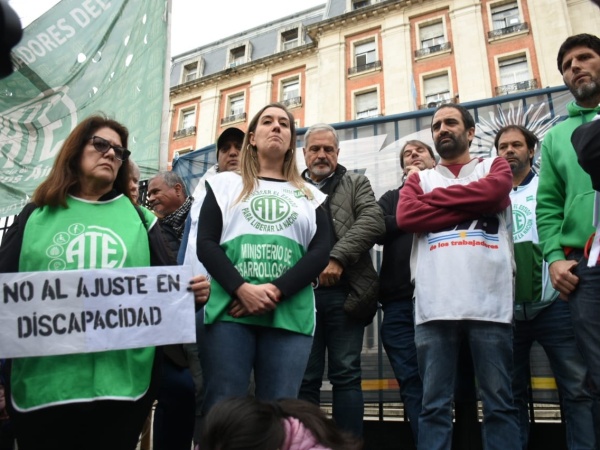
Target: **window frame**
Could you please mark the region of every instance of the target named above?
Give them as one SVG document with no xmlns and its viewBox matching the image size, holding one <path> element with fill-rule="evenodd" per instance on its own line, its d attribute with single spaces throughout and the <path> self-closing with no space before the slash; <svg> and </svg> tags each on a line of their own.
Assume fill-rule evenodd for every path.
<svg viewBox="0 0 600 450">
<path fill-rule="evenodd" d="M 418 35 L 419 49 L 429 48 L 444 44 L 448 41 L 446 34 L 445 24 L 443 18 L 440 16 L 439 20 L 429 21 L 426 23 L 419 24 L 418 29 Z M 441 27 L 441 42 L 434 42 L 430 45 L 425 46 L 424 42 L 429 40 L 440 39 L 440 36 L 436 36 L 425 40 L 422 37 L 422 31 L 426 28 L 434 26 L 439 24 Z"/>
<path fill-rule="evenodd" d="M 379 93 L 379 85 L 374 85 L 376 86 L 371 86 L 352 92 L 353 104 L 353 114 L 354 120 L 357 120 L 366 118 L 377 117 L 382 114 L 381 107 L 381 101 Z M 370 94 L 375 94 L 376 108 L 372 108 L 362 111 L 358 111 L 358 98 L 361 96 L 367 95 Z M 371 111 L 375 111 L 375 114 L 370 113 Z M 368 114 L 361 115 L 366 112 Z"/>
<path fill-rule="evenodd" d="M 280 31 L 279 36 L 279 51 L 286 51 L 303 45 L 302 24 L 296 24 L 285 28 Z M 285 40 L 285 35 L 288 34 L 296 29 L 296 34 L 295 45 L 293 45 L 286 49 L 286 44 L 295 40 Z"/>
<path fill-rule="evenodd" d="M 500 30 L 523 23 L 522 10 L 519 0 L 511 0 L 509 1 L 501 1 L 489 4 L 490 31 L 495 31 Z M 514 4 L 515 5 L 512 9 L 516 9 L 517 15 L 516 13 L 517 22 L 512 24 L 506 22 L 507 18 L 501 19 L 505 21 L 503 25 L 504 26 L 496 27 L 496 22 L 499 22 L 501 20 L 495 20 L 494 15 L 506 11 L 506 9 L 502 11 L 495 12 L 493 11 L 500 8 L 507 7 Z"/>
<path fill-rule="evenodd" d="M 228 46 L 226 54 L 226 65 L 224 69 L 233 68 L 240 65 L 245 64 L 251 61 L 252 46 L 249 40 L 245 40 L 247 41 L 237 42 Z M 240 51 L 239 55 L 235 52 L 239 49 L 243 49 L 243 55 Z"/>
<path fill-rule="evenodd" d="M 371 36 L 371 37 L 357 41 L 353 42 L 353 59 L 354 67 L 360 67 L 367 66 L 378 61 L 378 51 L 377 40 L 376 36 Z M 357 53 L 359 47 L 368 45 L 372 44 L 373 48 L 372 50 L 368 50 L 367 52 Z M 359 63 L 358 58 L 364 55 L 365 57 L 365 62 L 361 64 Z M 368 55 L 372 54 L 372 61 L 369 61 Z"/>
<path fill-rule="evenodd" d="M 197 112 L 195 106 L 190 106 L 192 107 L 187 107 L 181 108 L 179 114 L 178 127 L 177 131 L 183 130 L 192 127 L 196 127 L 196 120 Z M 186 126 L 186 116 L 193 115 L 193 123 Z"/>
<path fill-rule="evenodd" d="M 421 74 L 420 78 L 421 88 L 421 92 L 420 96 L 422 101 L 420 108 L 427 107 L 432 103 L 445 102 L 452 102 L 455 98 L 452 77 L 452 72 L 450 66 L 443 69 Z M 436 78 L 443 77 L 444 75 L 447 79 L 447 90 L 439 90 L 435 92 L 428 93 L 426 89 L 427 81 Z M 437 98 L 430 98 L 433 96 L 437 96 Z"/>
<path fill-rule="evenodd" d="M 204 59 L 201 57 L 197 57 L 199 58 L 189 60 L 183 63 L 182 64 L 182 69 L 180 79 L 180 84 L 184 84 L 193 81 L 197 80 L 203 76 L 204 68 Z M 189 74 L 192 69 L 193 65 L 195 70 L 196 76 L 192 79 L 187 79 Z"/>
</svg>

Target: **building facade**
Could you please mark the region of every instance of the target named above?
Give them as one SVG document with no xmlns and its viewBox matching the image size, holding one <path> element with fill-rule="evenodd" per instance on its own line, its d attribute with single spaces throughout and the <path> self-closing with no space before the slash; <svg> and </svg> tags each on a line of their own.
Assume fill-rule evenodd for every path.
<svg viewBox="0 0 600 450">
<path fill-rule="evenodd" d="M 171 68 L 169 162 L 177 155 L 213 144 L 220 133 L 230 125 L 245 130 L 252 115 L 268 102 L 280 101 L 287 105 L 294 115 L 298 128 L 318 122 L 335 123 L 435 107 L 444 102 L 466 102 L 563 84 L 556 63 L 556 54 L 561 43 L 570 35 L 585 32 L 596 34 L 600 27 L 600 9 L 588 0 L 329 0 L 323 6 L 305 10 L 174 57 Z"/>
</svg>

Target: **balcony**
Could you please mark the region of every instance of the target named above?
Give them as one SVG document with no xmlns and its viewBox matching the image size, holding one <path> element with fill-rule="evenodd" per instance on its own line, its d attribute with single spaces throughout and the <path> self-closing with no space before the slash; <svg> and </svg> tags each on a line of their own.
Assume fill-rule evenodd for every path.
<svg viewBox="0 0 600 450">
<path fill-rule="evenodd" d="M 348 69 L 348 75 L 351 75 L 363 72 L 381 68 L 381 61 L 379 60 L 371 63 L 355 66 Z"/>
<path fill-rule="evenodd" d="M 294 107 L 301 106 L 302 104 L 302 99 L 301 95 L 296 97 L 291 97 L 281 101 L 282 104 L 287 107 Z"/>
<path fill-rule="evenodd" d="M 240 121 L 245 121 L 246 119 L 246 112 L 238 114 L 228 116 L 221 119 L 221 125 L 227 124 Z"/>
<path fill-rule="evenodd" d="M 443 98 L 442 98 L 438 100 L 431 101 L 426 104 L 420 105 L 418 107 L 419 110 L 425 109 L 436 108 L 442 105 L 443 104 L 454 103 L 458 103 L 458 96 L 453 96 L 455 97 Z"/>
<path fill-rule="evenodd" d="M 451 50 L 452 47 L 450 42 L 445 42 L 440 44 L 422 48 L 415 51 L 415 58 L 419 58 L 427 56 L 444 51 Z"/>
<path fill-rule="evenodd" d="M 185 137 L 196 134 L 196 126 L 193 126 L 181 129 L 180 129 L 173 132 L 173 139 L 177 139 Z"/>
<path fill-rule="evenodd" d="M 538 88 L 538 84 L 536 79 L 529 80 L 498 86 L 494 89 L 497 96 L 523 91 L 532 90 Z"/>
<path fill-rule="evenodd" d="M 503 28 L 492 30 L 488 32 L 488 39 L 492 40 L 500 38 L 510 34 L 526 31 L 528 31 L 528 23 L 524 22 Z"/>
</svg>

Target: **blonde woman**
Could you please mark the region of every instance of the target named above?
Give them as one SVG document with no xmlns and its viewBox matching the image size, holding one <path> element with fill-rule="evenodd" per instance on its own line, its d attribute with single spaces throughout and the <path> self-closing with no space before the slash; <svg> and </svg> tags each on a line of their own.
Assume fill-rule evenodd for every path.
<svg viewBox="0 0 600 450">
<path fill-rule="evenodd" d="M 282 105 L 275 103 L 263 107 L 251 121 L 242 147 L 239 172 L 220 173 L 207 182 L 207 194 L 200 213 L 197 246 L 198 256 L 212 277 L 211 297 L 204 310 L 204 331 L 199 347 L 206 385 L 204 414 L 218 401 L 234 396 L 243 396 L 247 392 L 250 374 L 254 370 L 257 397 L 265 401 L 297 396 L 311 348 L 315 323 L 314 298 L 311 283 L 328 263 L 329 247 L 329 225 L 321 204 L 325 197 L 320 191 L 304 183 L 295 164 L 296 134 L 293 115 Z"/>
</svg>

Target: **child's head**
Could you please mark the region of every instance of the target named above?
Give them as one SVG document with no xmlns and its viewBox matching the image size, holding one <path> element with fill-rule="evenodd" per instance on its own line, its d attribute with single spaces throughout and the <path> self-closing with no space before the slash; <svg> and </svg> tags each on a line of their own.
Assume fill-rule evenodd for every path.
<svg viewBox="0 0 600 450">
<path fill-rule="evenodd" d="M 309 440 L 315 444 L 314 448 L 338 450 L 361 450 L 362 442 L 340 431 L 318 406 L 302 400 L 292 399 L 283 399 L 276 402 L 264 402 L 251 397 L 226 400 L 214 406 L 204 419 L 200 448 L 206 450 L 287 450 L 290 442 L 300 438 L 303 442 Z"/>
</svg>

